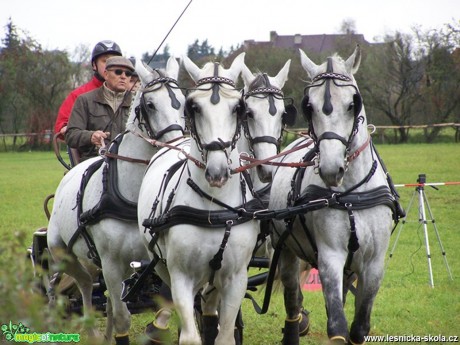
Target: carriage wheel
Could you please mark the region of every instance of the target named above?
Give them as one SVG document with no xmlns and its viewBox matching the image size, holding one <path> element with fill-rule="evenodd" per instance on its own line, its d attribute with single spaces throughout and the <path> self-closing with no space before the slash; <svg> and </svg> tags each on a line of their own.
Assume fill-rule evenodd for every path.
<svg viewBox="0 0 460 345">
<path fill-rule="evenodd" d="M 46 228 L 42 228 L 35 231 L 33 238 L 32 246 L 28 250 L 29 256 L 32 262 L 33 269 L 34 275 L 37 279 L 37 283 L 38 287 L 42 293 L 46 295 L 50 287 L 50 282 L 49 269 L 51 257 L 49 251 L 47 247 L 46 238 L 47 233 Z"/>
</svg>

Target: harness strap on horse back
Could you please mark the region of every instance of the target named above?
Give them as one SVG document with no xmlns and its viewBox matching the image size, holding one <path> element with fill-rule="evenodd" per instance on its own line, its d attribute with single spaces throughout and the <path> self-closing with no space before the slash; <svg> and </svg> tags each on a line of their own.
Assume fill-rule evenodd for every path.
<svg viewBox="0 0 460 345">
<path fill-rule="evenodd" d="M 137 203 L 127 200 L 120 192 L 118 186 L 118 172 L 115 158 L 107 158 L 107 160 L 101 159 L 91 164 L 83 174 L 79 191 L 77 195 L 77 207 L 78 227 L 76 231 L 72 236 L 68 244 L 68 251 L 71 252 L 73 246 L 80 236 L 84 239 L 89 249 L 88 256 L 94 263 L 100 267 L 100 258 L 98 254 L 93 240 L 86 229 L 87 226 L 96 223 L 105 218 L 111 218 L 129 221 L 137 221 Z M 83 199 L 86 187 L 94 173 L 105 163 L 102 174 L 102 191 L 101 198 L 95 206 L 87 211 L 83 211 Z M 117 154 L 119 145 L 123 137 L 127 132 L 114 138 L 109 149 L 110 153 Z"/>
<path fill-rule="evenodd" d="M 99 257 L 96 250 L 95 245 L 92 239 L 89 235 L 86 229 L 86 225 L 81 221 L 80 216 L 82 212 L 82 205 L 84 193 L 85 188 L 91 177 L 94 173 L 96 171 L 101 167 L 104 162 L 102 159 L 95 162 L 89 166 L 82 176 L 82 179 L 80 185 L 80 189 L 77 195 L 77 211 L 78 227 L 77 229 L 70 239 L 67 246 L 67 250 L 70 254 L 74 245 L 80 236 L 84 239 L 89 249 L 88 254 L 88 258 L 92 260 L 96 265 L 101 266 Z"/>
<path fill-rule="evenodd" d="M 118 186 L 118 172 L 116 160 L 113 158 L 109 158 L 106 165 L 104 166 L 102 183 L 103 187 L 101 198 L 97 205 L 91 209 L 81 213 L 80 218 L 81 222 L 85 224 L 92 224 L 104 218 L 111 218 L 129 221 L 137 221 L 137 203 L 126 199 L 120 192 Z M 110 153 L 117 154 L 119 145 L 123 137 L 124 134 L 115 138 L 109 149 Z M 86 185 L 80 187 L 84 189 Z"/>
</svg>

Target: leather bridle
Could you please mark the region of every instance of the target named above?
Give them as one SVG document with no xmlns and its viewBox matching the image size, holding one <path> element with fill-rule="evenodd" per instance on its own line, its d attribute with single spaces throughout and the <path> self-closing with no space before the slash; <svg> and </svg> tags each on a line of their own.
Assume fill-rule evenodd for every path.
<svg viewBox="0 0 460 345">
<path fill-rule="evenodd" d="M 274 99 L 278 99 L 285 100 L 284 94 L 281 89 L 273 86 L 271 84 L 266 73 L 263 74 L 258 77 L 263 78 L 265 86 L 258 87 L 251 89 L 250 87 L 249 91 L 244 94 L 244 98 L 246 111 L 246 115 L 243 120 L 242 127 L 243 125 L 244 134 L 248 140 L 249 144 L 249 148 L 254 156 L 254 152 L 253 145 L 260 143 L 267 143 L 275 145 L 278 153 L 280 151 L 280 147 L 282 136 L 282 128 L 278 139 L 272 136 L 264 135 L 265 136 L 252 137 L 249 128 L 247 117 L 250 110 L 246 102 L 249 97 L 268 98 L 269 104 L 269 114 L 272 116 L 276 115 L 277 111 Z M 252 85 L 255 83 L 253 81 Z"/>
<path fill-rule="evenodd" d="M 203 161 L 206 162 L 207 152 L 212 151 L 217 151 L 221 150 L 229 157 L 227 150 L 228 148 L 231 152 L 235 147 L 240 135 L 241 117 L 244 112 L 244 105 L 240 99 L 237 111 L 238 113 L 238 119 L 234 134 L 230 141 L 224 141 L 220 138 L 209 143 L 202 143 L 195 124 L 195 112 L 193 107 L 192 100 L 188 97 L 186 104 L 185 112 L 188 126 L 190 130 L 190 134 L 197 144 L 198 149 L 202 156 Z M 228 85 L 237 91 L 234 81 L 228 78 L 218 76 L 218 71 L 219 63 L 215 62 L 214 65 L 214 76 L 200 79 L 196 82 L 196 87 L 188 91 L 201 90 L 207 91 L 212 90 L 211 98 L 210 99 L 212 104 L 216 104 L 220 102 L 220 97 L 219 90 L 222 85 Z M 202 88 L 202 86 L 207 84 L 211 84 L 210 88 Z"/>
<path fill-rule="evenodd" d="M 142 92 L 139 105 L 135 107 L 136 118 L 139 123 L 138 125 L 139 129 L 147 131 L 148 138 L 158 140 L 165 134 L 172 131 L 181 131 L 184 135 L 184 131 L 181 125 L 177 124 L 172 124 L 165 128 L 156 132 L 153 129 L 148 118 L 149 106 L 145 100 L 145 94 L 159 90 L 164 86 L 167 88 L 168 94 L 171 100 L 171 106 L 175 109 L 179 109 L 181 105 L 179 100 L 177 98 L 172 89 L 179 89 L 178 84 L 176 80 L 172 78 L 161 75 L 163 74 L 158 70 L 154 70 L 159 74 L 159 78 L 154 79 L 146 85 Z"/>
<path fill-rule="evenodd" d="M 333 110 L 330 91 L 331 80 L 336 87 L 353 87 L 355 90 L 355 94 L 353 97 L 354 117 L 354 121 L 352 129 L 348 138 L 343 137 L 334 132 L 325 132 L 318 136 L 315 132 L 312 119 L 312 107 L 309 101 L 309 96 L 305 95 L 302 101 L 302 108 L 309 124 L 309 131 L 312 138 L 314 138 L 319 152 L 319 145 L 322 140 L 339 140 L 346 148 L 346 157 L 350 156 L 350 147 L 353 140 L 358 131 L 359 124 L 364 122 L 364 117 L 360 115 L 362 108 L 362 100 L 357 88 L 353 83 L 345 84 L 340 84 L 336 82 L 339 81 L 352 82 L 351 78 L 345 75 L 333 72 L 332 58 L 327 58 L 327 72 L 319 74 L 312 79 L 312 84 L 305 87 L 304 94 L 308 90 L 314 87 L 319 87 L 325 85 L 324 102 L 322 109 L 323 113 L 327 116 L 331 114 Z"/>
</svg>

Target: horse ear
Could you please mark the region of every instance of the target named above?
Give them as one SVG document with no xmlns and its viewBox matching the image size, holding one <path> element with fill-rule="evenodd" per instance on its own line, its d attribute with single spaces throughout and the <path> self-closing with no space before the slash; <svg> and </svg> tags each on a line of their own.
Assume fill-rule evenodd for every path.
<svg viewBox="0 0 460 345">
<path fill-rule="evenodd" d="M 166 66 L 166 72 L 167 74 L 170 78 L 177 79 L 179 74 L 179 68 L 180 68 L 179 64 L 174 56 L 171 56 L 168 60 Z"/>
<path fill-rule="evenodd" d="M 135 70 L 137 74 L 138 74 L 142 84 L 146 85 L 154 79 L 150 68 L 147 68 L 147 66 L 144 62 L 140 60 L 136 60 L 135 65 Z"/>
<path fill-rule="evenodd" d="M 201 69 L 187 56 L 185 54 L 182 58 L 183 64 L 185 69 L 188 73 L 194 82 L 197 82 L 200 78 Z"/>
<path fill-rule="evenodd" d="M 241 76 L 245 85 L 246 89 L 254 81 L 255 77 L 254 75 L 246 65 L 247 64 L 243 64 L 241 74 Z"/>
<path fill-rule="evenodd" d="M 285 111 L 282 116 L 282 121 L 283 125 L 292 126 L 294 126 L 296 121 L 297 113 L 297 109 L 294 104 L 289 104 L 285 106 Z"/>
<path fill-rule="evenodd" d="M 305 95 L 302 100 L 301 105 L 301 107 L 304 117 L 308 124 L 311 122 L 312 114 L 312 107 L 310 103 L 309 102 L 309 96 L 307 95 Z"/>
<path fill-rule="evenodd" d="M 345 63 L 347 67 L 347 70 L 351 72 L 351 74 L 355 74 L 358 70 L 360 65 L 361 59 L 361 52 L 360 47 L 361 46 L 357 45 L 352 55 L 347 59 Z"/>
<path fill-rule="evenodd" d="M 277 74 L 275 78 L 277 82 L 279 88 L 282 89 L 285 83 L 288 79 L 288 75 L 291 61 L 290 58 L 285 64 L 278 74 Z"/>
<path fill-rule="evenodd" d="M 302 66 L 308 74 L 311 79 L 312 79 L 318 74 L 317 71 L 319 67 L 319 66 L 315 64 L 312 60 L 310 60 L 303 50 L 299 48 L 300 55 L 301 59 L 301 62 Z"/>
<path fill-rule="evenodd" d="M 244 65 L 245 52 L 242 52 L 234 59 L 229 69 L 228 68 L 229 74 L 229 78 L 233 80 L 234 81 L 236 81 L 242 70 Z"/>
</svg>

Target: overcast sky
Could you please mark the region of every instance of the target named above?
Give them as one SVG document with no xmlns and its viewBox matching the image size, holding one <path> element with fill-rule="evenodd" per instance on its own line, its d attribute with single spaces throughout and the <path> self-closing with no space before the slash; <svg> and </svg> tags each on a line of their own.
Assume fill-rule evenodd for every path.
<svg viewBox="0 0 460 345">
<path fill-rule="evenodd" d="M 344 20 L 354 20 L 357 33 L 362 33 L 368 42 L 377 41 L 387 33 L 398 31 L 409 33 L 414 25 L 420 25 L 425 29 L 440 29 L 445 24 L 460 20 L 460 0 L 314 0 L 193 0 L 185 14 L 174 29 L 165 43 L 169 45 L 171 53 L 179 57 L 186 53 L 187 47 L 197 39 L 201 41 L 205 39 L 218 51 L 222 46 L 225 50 L 248 39 L 259 41 L 268 41 L 270 31 L 276 31 L 279 35 L 310 34 L 330 34 L 339 33 L 340 27 Z M 110 39 L 116 41 L 121 47 L 125 55 L 141 57 L 144 52 L 154 52 L 190 0 L 0 0 L 0 10 L 1 38 L 5 38 L 5 27 L 10 17 L 15 25 L 26 32 L 46 49 L 68 50 L 71 54 L 78 45 L 83 44 L 91 49 L 99 40 Z"/>
</svg>

